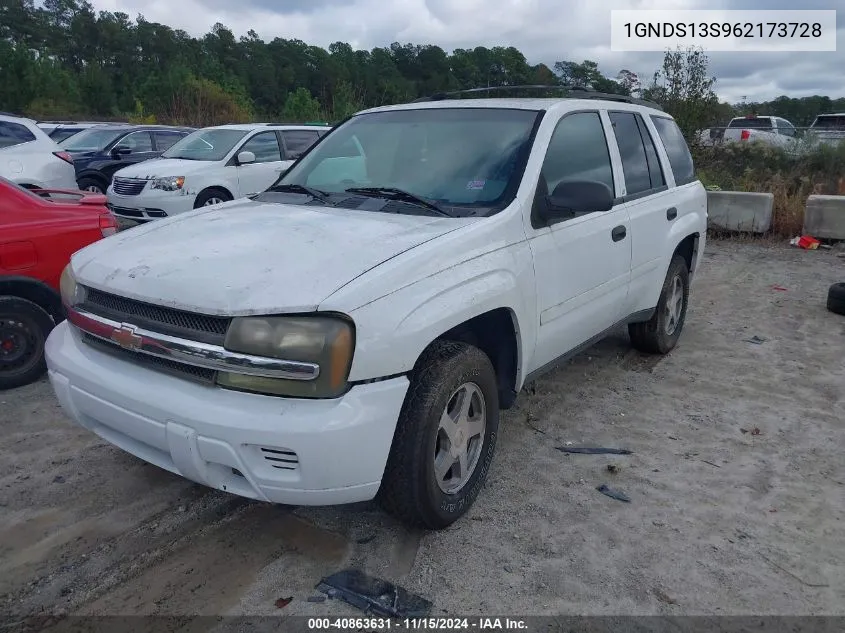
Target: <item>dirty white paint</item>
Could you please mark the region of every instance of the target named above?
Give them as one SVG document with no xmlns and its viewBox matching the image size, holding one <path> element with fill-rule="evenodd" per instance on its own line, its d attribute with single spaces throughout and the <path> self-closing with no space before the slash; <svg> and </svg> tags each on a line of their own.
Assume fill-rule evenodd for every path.
<svg viewBox="0 0 845 633">
<path fill-rule="evenodd" d="M 239 315 L 300 312 L 313 310 L 333 292 L 366 271 L 408 249 L 478 220 L 458 219 L 309 207 L 238 200 L 221 206 L 196 211 L 125 232 L 78 252 L 72 259 L 74 273 L 82 284 L 120 295 L 172 307 L 214 315 Z"/>
</svg>

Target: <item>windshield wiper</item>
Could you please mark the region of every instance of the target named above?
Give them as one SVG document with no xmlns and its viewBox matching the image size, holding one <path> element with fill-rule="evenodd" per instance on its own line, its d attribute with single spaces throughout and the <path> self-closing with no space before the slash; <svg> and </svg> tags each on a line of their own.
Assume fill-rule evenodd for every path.
<svg viewBox="0 0 845 633">
<path fill-rule="evenodd" d="M 301 193 L 309 195 L 313 198 L 318 200 L 328 206 L 337 206 L 331 202 L 327 194 L 324 192 L 314 188 L 298 184 L 281 184 L 270 187 L 267 191 L 274 192 L 280 192 Z"/>
<path fill-rule="evenodd" d="M 384 197 L 412 204 L 426 208 L 446 217 L 455 217 L 436 204 L 424 198 L 398 188 L 386 187 L 354 187 L 344 190 L 348 193 L 354 193 L 376 197 Z"/>
</svg>

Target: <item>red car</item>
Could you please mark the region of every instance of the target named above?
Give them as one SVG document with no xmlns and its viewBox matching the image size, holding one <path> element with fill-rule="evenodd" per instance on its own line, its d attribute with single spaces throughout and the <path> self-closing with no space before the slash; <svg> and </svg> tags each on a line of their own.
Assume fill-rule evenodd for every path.
<svg viewBox="0 0 845 633">
<path fill-rule="evenodd" d="M 59 291 L 60 275 L 74 252 L 117 231 L 116 220 L 107 208 L 105 195 L 73 190 L 27 190 L 0 177 L 0 390 L 21 386 L 34 381 L 45 373 L 44 344 L 51 329 L 65 318 Z"/>
</svg>

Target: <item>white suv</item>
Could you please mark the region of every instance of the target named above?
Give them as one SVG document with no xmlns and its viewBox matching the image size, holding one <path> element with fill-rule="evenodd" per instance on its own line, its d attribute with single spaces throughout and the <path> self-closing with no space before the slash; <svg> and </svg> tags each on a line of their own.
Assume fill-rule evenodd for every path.
<svg viewBox="0 0 845 633">
<path fill-rule="evenodd" d="M 437 529 L 447 526 L 467 511 L 485 482 L 497 441 L 500 409 L 510 408 L 523 386 L 620 326 L 627 326 L 635 348 L 664 355 L 675 347 L 684 325 L 691 277 L 701 262 L 706 234 L 706 195 L 680 130 L 669 115 L 640 101 L 584 97 L 563 99 L 449 99 L 376 108 L 359 113 L 331 131 L 265 193 L 153 223 L 91 245 L 74 255 L 60 283 L 69 319 L 54 329 L 45 347 L 50 379 L 61 404 L 72 419 L 124 450 L 193 481 L 250 498 L 286 504 L 324 505 L 378 499 L 406 523 Z"/>
<path fill-rule="evenodd" d="M 331 128 L 326 126 L 301 126 L 262 124 L 246 124 L 211 127 L 195 131 L 173 145 L 159 158 L 127 167 L 117 171 L 107 192 L 110 206 L 116 216 L 140 222 L 171 216 L 196 208 L 220 203 L 264 191 L 306 150 Z"/>
<path fill-rule="evenodd" d="M 27 188 L 58 189 L 78 190 L 72 156 L 53 141 L 33 120 L 19 117 L 0 115 L 0 176 Z"/>
</svg>

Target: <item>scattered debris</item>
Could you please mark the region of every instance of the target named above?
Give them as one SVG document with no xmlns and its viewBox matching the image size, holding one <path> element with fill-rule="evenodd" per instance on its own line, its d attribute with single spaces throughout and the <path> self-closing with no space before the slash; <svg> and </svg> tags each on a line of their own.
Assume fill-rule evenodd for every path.
<svg viewBox="0 0 845 633">
<path fill-rule="evenodd" d="M 749 342 L 750 343 L 759 345 L 767 341 L 768 339 L 755 335 L 748 339 L 745 339 L 745 342 Z"/>
<path fill-rule="evenodd" d="M 770 508 L 769 511 L 771 513 L 775 513 L 777 512 L 777 508 Z"/>
<path fill-rule="evenodd" d="M 531 421 L 532 417 L 530 412 L 526 412 L 525 420 L 525 424 L 530 428 L 536 432 L 541 434 L 546 435 L 546 432 L 540 429 L 533 425 Z"/>
<path fill-rule="evenodd" d="M 772 289 L 778 291 L 784 291 L 782 292 L 788 291 L 788 289 L 779 285 L 774 285 L 773 284 Z"/>
<path fill-rule="evenodd" d="M 616 474 L 620 471 L 617 465 L 613 464 L 608 464 L 607 467 L 607 471 L 611 473 Z"/>
<path fill-rule="evenodd" d="M 357 569 L 347 569 L 322 579 L 315 588 L 329 596 L 334 595 L 366 613 L 374 613 L 394 617 L 424 617 L 429 615 L 432 605 L 430 601 L 418 595 L 408 592 L 403 588 L 384 580 L 372 577 Z"/>
<path fill-rule="evenodd" d="M 667 604 L 674 605 L 678 605 L 677 601 L 672 598 L 660 589 L 658 588 L 653 588 L 652 592 L 659 601 Z"/>
<path fill-rule="evenodd" d="M 622 449 L 598 447 L 568 447 L 564 446 L 562 447 L 556 447 L 557 450 L 567 453 L 590 454 L 610 454 L 627 455 L 632 454 L 632 451 L 626 449 Z"/>
<path fill-rule="evenodd" d="M 600 492 L 605 495 L 614 499 L 624 502 L 629 502 L 632 500 L 625 493 L 619 490 L 610 487 L 605 484 L 603 484 L 595 488 Z"/>
<path fill-rule="evenodd" d="M 59 475 L 58 475 L 54 477 L 53 482 L 54 483 L 65 483 L 65 479 L 63 476 Z"/>
<path fill-rule="evenodd" d="M 707 460 L 701 460 L 702 462 L 717 468 L 721 468 L 721 466 Z"/>
<path fill-rule="evenodd" d="M 326 596 L 318 595 L 314 596 L 311 596 L 307 598 L 307 602 L 316 603 L 321 603 L 326 601 Z"/>
<path fill-rule="evenodd" d="M 372 535 L 365 536 L 357 539 L 356 542 L 359 544 L 366 544 L 371 542 L 376 539 L 376 534 L 370 534 Z"/>
<path fill-rule="evenodd" d="M 668 439 L 677 441 L 679 439 L 676 437 L 671 435 L 667 435 Z"/>
<path fill-rule="evenodd" d="M 791 245 L 808 250 L 815 250 L 819 248 L 820 241 L 812 236 L 804 235 L 802 236 L 793 238 L 790 242 Z"/>
<path fill-rule="evenodd" d="M 291 597 L 285 598 L 280 598 L 274 602 L 275 606 L 280 609 L 286 607 L 293 599 L 292 595 Z"/>
<path fill-rule="evenodd" d="M 750 434 L 756 436 L 761 434 L 761 430 L 757 427 L 754 427 L 750 432 Z"/>
</svg>

